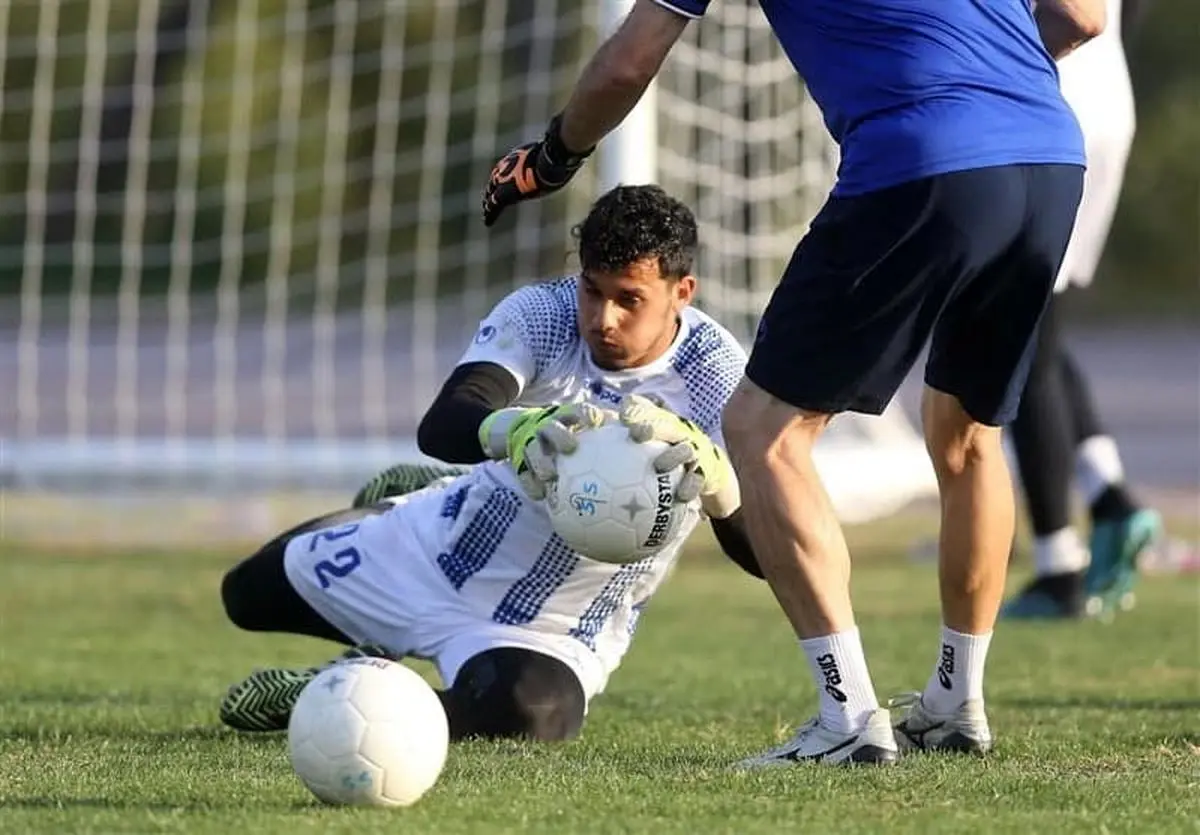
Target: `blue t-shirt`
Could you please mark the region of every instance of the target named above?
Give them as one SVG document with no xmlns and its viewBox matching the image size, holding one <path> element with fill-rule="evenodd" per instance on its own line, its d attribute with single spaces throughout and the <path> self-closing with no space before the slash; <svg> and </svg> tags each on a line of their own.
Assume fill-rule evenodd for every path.
<svg viewBox="0 0 1200 835">
<path fill-rule="evenodd" d="M 1056 66 L 1042 45 L 1027 0 L 759 0 L 782 47 L 805 82 L 842 154 L 834 195 L 850 196 L 946 172 L 1011 164 L 1055 163 L 1084 165 L 1083 138 L 1074 115 L 1061 95 Z M 701 17 L 711 0 L 655 0 L 662 5 L 688 17 Z"/>
</svg>

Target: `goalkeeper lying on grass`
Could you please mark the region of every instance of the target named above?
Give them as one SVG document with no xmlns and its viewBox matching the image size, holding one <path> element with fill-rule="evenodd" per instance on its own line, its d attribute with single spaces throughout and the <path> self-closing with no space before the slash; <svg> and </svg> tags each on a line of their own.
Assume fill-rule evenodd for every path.
<svg viewBox="0 0 1200 835">
<path fill-rule="evenodd" d="M 554 472 L 555 455 L 573 450 L 576 431 L 618 416 L 639 442 L 653 438 L 673 445 L 659 457 L 663 468 L 686 467 L 675 500 L 699 499 L 726 553 L 752 574 L 758 571 L 741 522 L 737 481 L 721 447 L 721 411 L 743 372 L 745 353 L 730 334 L 690 304 L 697 284 L 691 272 L 698 231 L 691 212 L 655 186 L 620 187 L 600 198 L 578 230 L 581 275 L 523 288 L 506 297 L 484 321 L 419 427 L 419 446 L 433 458 L 473 467 L 394 466 L 361 490 L 352 508 L 311 521 L 279 536 L 227 574 L 221 587 L 225 610 L 239 628 L 323 637 L 353 646 L 344 655 L 430 658 L 438 667 L 452 738 L 516 736 L 558 741 L 578 734 L 590 699 L 600 693 L 630 644 L 639 614 L 668 572 L 700 515 L 691 510 L 675 540 L 653 557 L 620 566 L 583 559 L 553 534 L 546 509 L 534 499 Z M 220 708 L 223 722 L 242 731 L 284 729 L 297 695 L 320 668 L 260 670 L 230 689 Z"/>
</svg>

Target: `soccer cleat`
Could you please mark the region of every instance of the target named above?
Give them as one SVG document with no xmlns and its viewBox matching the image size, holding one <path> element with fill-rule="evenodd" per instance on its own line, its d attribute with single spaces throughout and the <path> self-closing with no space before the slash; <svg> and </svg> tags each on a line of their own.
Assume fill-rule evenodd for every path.
<svg viewBox="0 0 1200 835">
<path fill-rule="evenodd" d="M 223 723 L 236 730 L 250 732 L 267 732 L 283 730 L 287 728 L 293 706 L 304 688 L 323 670 L 342 661 L 366 657 L 397 659 L 381 646 L 370 644 L 363 644 L 348 649 L 332 661 L 317 667 L 297 669 L 274 669 L 256 670 L 243 680 L 230 688 L 221 703 L 219 714 Z"/>
<path fill-rule="evenodd" d="M 936 714 L 924 706 L 921 693 L 911 693 L 892 698 L 888 704 L 889 708 L 908 709 L 905 715 L 894 727 L 895 742 L 901 751 L 931 751 L 973 754 L 983 754 L 992 749 L 993 741 L 982 700 L 978 699 L 968 700 L 952 713 L 944 715 Z"/>
<path fill-rule="evenodd" d="M 858 731 L 847 733 L 832 730 L 821 725 L 819 718 L 813 718 L 800 727 L 789 741 L 762 754 L 742 760 L 734 767 L 739 770 L 789 766 L 805 762 L 846 765 L 859 764 L 882 765 L 894 763 L 898 757 L 897 747 L 893 734 L 888 709 L 880 708 L 871 713 L 864 727 Z"/>
<path fill-rule="evenodd" d="M 456 477 L 470 471 L 470 467 L 450 465 L 432 465 L 401 463 L 382 471 L 361 487 L 352 501 L 352 507 L 357 508 L 373 505 L 387 499 L 402 496 L 424 488 L 440 480 Z"/>
<path fill-rule="evenodd" d="M 1094 616 L 1109 616 L 1118 608 L 1131 608 L 1133 601 L 1133 588 L 1137 580 L 1139 555 L 1163 535 L 1162 517 L 1154 510 L 1140 510 L 1118 520 L 1098 522 L 1094 524 L 1090 540 L 1091 562 L 1084 578 L 1084 587 L 1087 613 Z"/>
<path fill-rule="evenodd" d="M 1024 588 L 1005 603 L 1000 613 L 1001 618 L 1014 620 L 1027 619 L 1065 619 L 1081 617 L 1085 611 L 1085 598 L 1083 592 L 1083 571 L 1032 578 Z"/>
</svg>

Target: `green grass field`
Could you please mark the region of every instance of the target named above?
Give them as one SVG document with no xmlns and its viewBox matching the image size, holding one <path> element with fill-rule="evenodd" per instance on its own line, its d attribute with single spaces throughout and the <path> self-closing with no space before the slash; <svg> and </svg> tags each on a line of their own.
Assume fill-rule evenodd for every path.
<svg viewBox="0 0 1200 835">
<path fill-rule="evenodd" d="M 647 610 L 633 649 L 592 712 L 580 741 L 560 746 L 474 743 L 454 748 L 440 784 L 418 805 L 408 810 L 346 810 L 320 807 L 290 773 L 284 738 L 239 736 L 218 726 L 214 708 L 225 687 L 256 665 L 313 663 L 328 656 L 332 647 L 310 640 L 239 633 L 223 621 L 215 589 L 231 557 L 199 554 L 107 556 L 0 551 L 0 833 L 214 832 L 744 833 L 757 832 L 1198 832 L 1200 826 L 1200 691 L 1196 577 L 1148 578 L 1139 588 L 1139 607 L 1113 624 L 1005 625 L 993 643 L 987 698 L 999 748 L 985 760 L 911 756 L 892 769 L 840 770 L 813 766 L 746 775 L 728 772 L 728 764 L 777 740 L 816 705 L 803 658 L 768 589 L 710 555 L 701 545 Z M 856 532 L 856 600 L 875 683 L 881 695 L 922 687 L 933 663 L 938 624 L 934 569 L 902 557 L 912 531 L 883 525 Z"/>
</svg>

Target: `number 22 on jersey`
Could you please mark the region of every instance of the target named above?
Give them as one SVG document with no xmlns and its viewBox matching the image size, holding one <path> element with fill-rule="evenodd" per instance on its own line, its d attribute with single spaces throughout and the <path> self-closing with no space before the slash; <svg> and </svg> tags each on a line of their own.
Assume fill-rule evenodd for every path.
<svg viewBox="0 0 1200 835">
<path fill-rule="evenodd" d="M 334 579 L 344 578 L 361 565 L 362 560 L 359 551 L 351 545 L 334 552 L 330 558 L 317 562 L 313 568 L 316 577 L 322 589 L 329 589 Z M 320 530 L 311 535 L 308 551 L 313 552 L 321 541 L 334 542 L 354 534 L 359 528 L 358 522 L 342 526 Z"/>
</svg>

